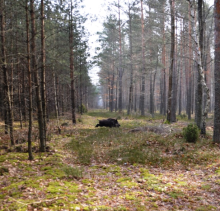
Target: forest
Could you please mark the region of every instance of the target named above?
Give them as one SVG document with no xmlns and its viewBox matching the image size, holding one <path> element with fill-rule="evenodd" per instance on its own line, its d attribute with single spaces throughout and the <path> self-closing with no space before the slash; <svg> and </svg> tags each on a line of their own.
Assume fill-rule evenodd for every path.
<svg viewBox="0 0 220 211">
<path fill-rule="evenodd" d="M 43 210 L 114 210 L 118 211 L 133 210 L 194 210 L 199 211 L 220 210 L 219 188 L 220 182 L 220 64 L 220 0 L 215 0 L 213 5 L 207 0 L 116 0 L 104 2 L 106 17 L 102 18 L 97 14 L 98 21 L 102 20 L 102 27 L 96 29 L 97 42 L 90 44 L 91 35 L 90 28 L 96 20 L 84 11 L 87 0 L 52 0 L 0 0 L 0 210 L 38 211 Z M 98 68 L 98 82 L 94 83 L 91 76 L 95 74 L 94 68 Z M 91 20 L 90 27 L 86 23 Z"/>
</svg>

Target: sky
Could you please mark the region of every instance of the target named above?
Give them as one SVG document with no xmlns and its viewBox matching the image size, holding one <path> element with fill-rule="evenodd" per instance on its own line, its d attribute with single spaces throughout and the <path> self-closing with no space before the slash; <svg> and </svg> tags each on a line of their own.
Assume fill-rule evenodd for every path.
<svg viewBox="0 0 220 211">
<path fill-rule="evenodd" d="M 97 31 L 101 32 L 103 28 L 102 29 L 103 20 L 104 22 L 106 15 L 107 17 L 107 7 L 108 3 L 114 2 L 116 0 L 83 0 L 83 3 L 85 7 L 82 9 L 85 14 L 89 14 L 89 16 L 88 20 L 85 25 L 85 26 L 89 33 L 89 45 L 90 49 L 89 51 L 91 55 L 91 56 L 95 56 L 95 48 L 99 46 L 98 42 L 97 41 L 99 37 L 98 38 Z M 99 67 L 93 67 L 89 72 L 89 74 L 91 78 L 93 84 L 98 84 L 99 79 L 97 74 L 99 70 Z M 210 6 L 214 4 L 214 0 L 205 0 Z"/>
</svg>

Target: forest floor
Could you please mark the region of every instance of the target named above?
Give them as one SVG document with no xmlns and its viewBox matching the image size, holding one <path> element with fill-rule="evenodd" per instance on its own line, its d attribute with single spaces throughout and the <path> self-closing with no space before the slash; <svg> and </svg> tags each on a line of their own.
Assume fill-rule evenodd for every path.
<svg viewBox="0 0 220 211">
<path fill-rule="evenodd" d="M 15 147 L 8 147 L 9 137 L 3 134 L 3 123 L 1 126 L 0 137 L 0 210 L 26 210 L 30 211 L 49 210 L 112 210 L 118 211 L 129 210 L 165 210 L 169 211 L 176 210 L 190 210 L 203 211 L 220 210 L 220 152 L 219 145 L 212 143 L 212 127 L 208 126 L 206 136 L 202 137 L 195 143 L 186 143 L 182 135 L 182 130 L 189 122 L 183 119 L 170 125 L 161 123 L 163 117 L 147 118 L 119 116 L 121 128 L 95 128 L 98 119 L 109 117 L 117 117 L 118 114 L 96 111 L 78 117 L 78 124 L 72 125 L 70 119 L 62 117 L 59 124 L 63 126 L 59 135 L 55 121 L 51 121 L 48 125 L 48 152 L 42 153 L 38 152 L 37 131 L 34 130 L 33 138 L 37 140 L 33 144 L 34 160 L 29 162 L 27 151 L 27 128 L 21 129 L 16 125 L 15 135 L 18 141 Z"/>
</svg>

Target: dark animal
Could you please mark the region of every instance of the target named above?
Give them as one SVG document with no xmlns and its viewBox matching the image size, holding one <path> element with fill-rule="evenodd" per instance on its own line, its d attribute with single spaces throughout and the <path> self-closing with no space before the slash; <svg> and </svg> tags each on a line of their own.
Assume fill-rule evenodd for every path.
<svg viewBox="0 0 220 211">
<path fill-rule="evenodd" d="M 96 125 L 96 127 L 100 127 L 98 126 L 103 127 L 103 126 L 106 127 L 111 127 L 109 128 L 114 127 L 120 127 L 120 125 L 117 120 L 118 119 L 109 118 L 107 119 L 99 120 L 99 124 Z"/>
</svg>

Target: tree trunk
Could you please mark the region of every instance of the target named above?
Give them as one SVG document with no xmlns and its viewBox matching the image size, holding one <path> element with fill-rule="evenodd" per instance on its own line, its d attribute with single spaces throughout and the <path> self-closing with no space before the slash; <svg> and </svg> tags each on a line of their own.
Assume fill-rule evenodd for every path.
<svg viewBox="0 0 220 211">
<path fill-rule="evenodd" d="M 142 73 L 141 80 L 141 87 L 140 104 L 141 116 L 144 116 L 145 114 L 145 76 L 146 72 L 145 63 L 145 38 L 144 33 L 145 35 L 144 30 L 144 23 L 143 6 L 143 0 L 141 0 L 141 21 L 142 35 L 141 39 L 142 41 L 142 70 L 141 75 Z"/>
<path fill-rule="evenodd" d="M 215 0 L 214 7 L 214 13 L 215 31 L 215 68 L 214 72 L 215 76 L 215 101 L 214 120 L 214 126 L 213 141 L 216 143 L 220 143 L 220 93 L 219 95 L 220 91 L 220 0 Z"/>
<path fill-rule="evenodd" d="M 174 110 L 172 110 L 173 92 L 173 76 L 174 64 L 174 60 L 175 42 L 175 25 L 174 8 L 174 0 L 170 0 L 171 17 L 171 43 L 170 60 L 169 78 L 168 101 L 167 116 L 167 121 L 170 122 L 172 122 L 172 117 L 176 119 L 176 111 Z M 171 114 L 174 112 L 175 112 L 175 114 Z"/>
<path fill-rule="evenodd" d="M 192 35 L 194 39 L 196 51 L 197 58 L 196 58 L 199 71 L 199 73 L 201 78 L 201 82 L 203 86 L 203 88 L 206 94 L 206 99 L 205 106 L 202 117 L 202 125 L 201 134 L 206 134 L 206 120 L 210 104 L 210 96 L 209 89 L 206 84 L 205 79 L 202 63 L 200 46 L 199 45 L 199 41 L 198 36 L 196 32 L 195 12 L 194 6 L 194 1 L 190 0 L 188 0 L 188 1 L 190 5 L 191 14 L 192 30 Z"/>
<path fill-rule="evenodd" d="M 196 124 L 201 130 L 202 126 L 202 108 L 203 90 L 201 81 L 201 77 L 199 73 L 199 68 L 198 70 L 197 79 L 196 96 L 196 104 L 195 102 L 196 107 L 195 118 Z M 199 44 L 201 51 L 201 59 L 203 62 L 203 25 L 202 16 L 203 11 L 202 6 L 202 0 L 198 0 L 198 13 L 199 31 Z"/>
<path fill-rule="evenodd" d="M 32 100 L 33 96 L 32 81 L 32 74 L 30 64 L 30 49 L 29 32 L 29 24 L 28 9 L 29 11 L 28 2 L 30 0 L 26 0 L 26 9 L 25 7 L 26 13 L 26 40 L 27 58 L 27 66 L 28 78 L 28 82 L 29 100 L 29 119 L 28 136 L 28 148 L 29 160 L 33 160 L 34 158 L 32 152 L 32 132 L 33 114 L 33 104 Z"/>
<path fill-rule="evenodd" d="M 72 8 L 73 10 L 72 4 L 72 0 L 71 0 L 70 17 L 70 32 L 69 36 L 70 58 L 70 71 L 71 87 L 71 102 L 72 118 L 72 123 L 75 124 L 76 124 L 76 120 L 75 103 L 75 86 L 74 69 L 74 63 L 73 46 L 73 23 Z"/>
<path fill-rule="evenodd" d="M 122 78 L 123 74 L 122 63 L 122 40 L 121 27 L 120 6 L 119 0 L 118 0 L 118 4 L 119 20 L 119 75 L 118 79 L 119 83 L 119 90 L 118 105 L 119 112 L 122 112 L 122 87 L 123 89 L 122 84 Z"/>
<path fill-rule="evenodd" d="M 1 32 L 1 41 L 2 59 L 2 64 L 4 87 L 4 94 L 5 100 L 4 98 L 5 104 L 5 110 L 7 115 L 5 116 L 6 118 L 6 122 L 8 118 L 8 121 L 9 125 L 10 131 L 10 135 L 11 145 L 15 145 L 14 140 L 13 129 L 14 131 L 13 124 L 13 112 L 11 98 L 10 90 L 9 85 L 8 67 L 7 66 L 6 56 L 5 37 L 5 16 L 4 18 L 5 13 L 4 8 L 5 10 L 5 4 L 4 0 L 1 0 L 0 18 Z"/>
<path fill-rule="evenodd" d="M 130 79 L 129 94 L 129 98 L 127 114 L 130 115 L 130 114 L 132 110 L 133 93 L 133 55 L 132 38 L 132 23 L 131 25 L 132 20 L 131 13 L 131 8 L 129 3 L 129 15 L 128 13 L 129 19 L 129 44 L 130 56 L 129 54 L 130 58 Z"/>
<path fill-rule="evenodd" d="M 38 112 L 38 124 L 39 130 L 40 146 L 40 150 L 41 152 L 45 152 L 46 151 L 46 147 L 44 131 L 44 127 L 43 112 L 42 105 L 41 92 L 39 80 L 38 70 L 36 60 L 36 49 L 35 38 L 36 34 L 35 23 L 34 1 L 35 0 L 30 0 L 30 4 L 31 8 L 30 12 L 31 16 L 31 28 L 32 40 L 31 44 L 32 62 L 32 69 L 34 73 L 34 77 L 36 90 L 36 96 Z"/>
<path fill-rule="evenodd" d="M 57 94 L 56 81 L 56 76 L 53 68 L 53 79 L 54 93 L 54 99 L 55 111 L 57 126 L 59 130 L 59 121 L 58 106 L 58 98 Z"/>
<path fill-rule="evenodd" d="M 43 119 L 43 123 L 44 137 L 44 141 L 46 144 L 47 127 L 46 123 L 47 123 L 46 119 L 47 115 L 46 110 L 47 112 L 46 105 L 46 76 L 45 71 L 46 73 L 45 66 L 46 62 L 45 47 L 45 41 L 44 18 L 45 20 L 44 11 L 44 0 L 41 0 L 41 91 L 42 101 Z"/>
</svg>

